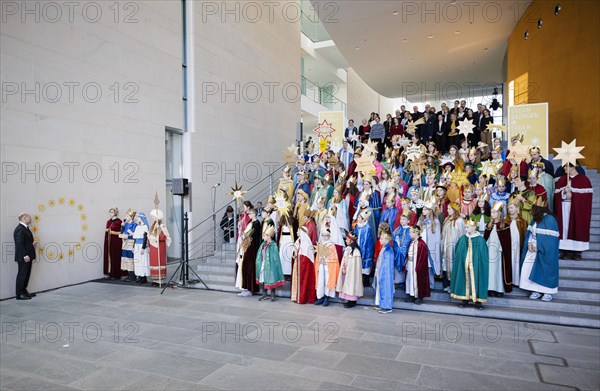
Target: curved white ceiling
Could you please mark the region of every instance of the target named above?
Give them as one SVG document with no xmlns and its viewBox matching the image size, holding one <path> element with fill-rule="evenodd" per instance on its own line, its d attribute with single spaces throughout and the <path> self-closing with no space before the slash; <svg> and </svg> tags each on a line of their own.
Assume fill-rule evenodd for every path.
<svg viewBox="0 0 600 391">
<path fill-rule="evenodd" d="M 449 99 L 443 95 L 456 95 L 457 89 L 461 89 L 464 97 L 479 94 L 484 86 L 503 82 L 503 71 L 508 38 L 531 2 L 527 0 L 497 1 L 411 1 L 347 0 L 326 3 L 335 5 L 325 9 L 324 2 L 312 0 L 313 7 L 321 11 L 319 15 L 322 23 L 349 64 L 368 85 L 381 95 L 392 98 L 411 97 L 417 101 Z M 533 20 L 536 15 L 526 15 Z"/>
</svg>

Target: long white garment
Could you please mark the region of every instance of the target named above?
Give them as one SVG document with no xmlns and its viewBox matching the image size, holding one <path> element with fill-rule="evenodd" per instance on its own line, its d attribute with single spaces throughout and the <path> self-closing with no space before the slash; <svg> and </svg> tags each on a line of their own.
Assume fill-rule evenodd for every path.
<svg viewBox="0 0 600 391">
<path fill-rule="evenodd" d="M 134 272 L 136 276 L 142 277 L 146 277 L 150 276 L 149 255 L 149 250 L 148 246 L 144 251 L 144 254 L 142 254 L 142 243 L 138 243 L 140 239 L 143 241 L 144 233 L 148 234 L 148 227 L 145 225 L 137 225 L 137 226 L 134 232 L 133 237 L 136 242 L 134 245 Z"/>
<path fill-rule="evenodd" d="M 336 290 L 331 290 L 326 287 L 329 274 L 328 269 L 327 261 L 321 261 L 319 264 L 317 280 L 317 288 L 316 293 L 317 299 L 319 299 L 326 295 L 331 298 L 335 297 Z"/>
<path fill-rule="evenodd" d="M 282 270 L 284 275 L 291 275 L 292 267 L 292 258 L 294 251 L 294 243 L 292 239 L 290 227 L 285 224 L 281 229 L 281 237 L 279 243 L 279 252 L 281 263 Z"/>
<path fill-rule="evenodd" d="M 498 234 L 497 233 L 496 226 L 494 225 L 487 242 L 489 255 L 489 269 L 488 290 L 497 292 L 504 293 L 502 258 L 502 249 Z"/>
<path fill-rule="evenodd" d="M 559 249 L 562 250 L 572 251 L 576 251 L 580 252 L 589 250 L 589 242 L 583 242 L 567 239 L 560 239 L 559 244 Z M 562 217 L 563 221 L 562 230 L 563 231 L 561 237 L 564 238 L 568 238 L 568 233 L 570 221 L 571 202 L 567 200 L 563 199 L 562 202 Z"/>
<path fill-rule="evenodd" d="M 406 294 L 414 297 L 418 297 L 418 288 L 416 270 L 416 262 L 418 254 L 418 241 L 413 240 L 409 246 L 407 253 L 406 266 L 406 273 L 405 290 Z"/>
<path fill-rule="evenodd" d="M 517 225 L 516 220 L 512 220 L 510 225 L 511 241 L 511 253 L 512 277 L 513 285 L 518 286 L 520 279 L 520 250 L 521 252 L 520 234 Z"/>
<path fill-rule="evenodd" d="M 478 231 L 483 235 L 485 231 L 486 225 L 485 219 L 485 215 L 483 214 L 482 213 L 479 221 L 478 224 Z"/>
<path fill-rule="evenodd" d="M 236 261 L 237 267 L 237 273 L 236 278 L 235 287 L 239 289 L 243 289 L 242 286 L 242 270 L 241 270 L 243 258 L 243 253 L 244 252 L 240 251 L 238 252 L 239 256 L 238 256 Z"/>
<path fill-rule="evenodd" d="M 337 211 L 336 217 L 337 223 L 340 229 L 344 229 L 346 232 L 349 231 L 349 227 L 348 210 L 347 203 L 346 199 L 342 199 L 339 203 L 333 205 L 336 205 Z"/>
<path fill-rule="evenodd" d="M 558 288 L 549 288 L 538 284 L 534 282 L 529 279 L 535 260 L 537 253 L 528 250 L 524 259 L 520 277 L 520 282 L 519 287 L 522 289 L 542 293 L 555 294 L 558 292 Z M 531 233 L 530 238 L 528 244 L 532 244 L 537 247 L 536 231 L 537 227 L 537 223 L 533 223 L 535 224 L 531 227 Z"/>
</svg>

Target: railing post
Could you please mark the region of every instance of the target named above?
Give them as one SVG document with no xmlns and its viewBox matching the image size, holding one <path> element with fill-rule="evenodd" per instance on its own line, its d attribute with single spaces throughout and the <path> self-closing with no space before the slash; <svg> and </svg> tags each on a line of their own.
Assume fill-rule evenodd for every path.
<svg viewBox="0 0 600 391">
<path fill-rule="evenodd" d="M 234 241 L 237 245 L 238 229 L 238 216 L 237 199 L 234 199 L 233 203 L 234 203 L 233 209 L 234 207 Z"/>
<path fill-rule="evenodd" d="M 273 193 L 273 178 L 274 172 L 271 172 L 269 176 L 269 195 L 272 195 Z"/>
</svg>

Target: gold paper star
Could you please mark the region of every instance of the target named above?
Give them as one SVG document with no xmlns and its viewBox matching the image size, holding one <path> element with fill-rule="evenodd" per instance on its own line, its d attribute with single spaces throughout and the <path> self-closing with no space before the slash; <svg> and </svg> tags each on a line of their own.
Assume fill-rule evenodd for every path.
<svg viewBox="0 0 600 391">
<path fill-rule="evenodd" d="M 526 160 L 528 163 L 531 159 L 529 152 L 529 148 L 527 145 L 520 143 L 517 144 L 510 147 L 510 153 L 507 157 L 507 159 L 514 159 L 519 164 L 522 160 Z"/>
<path fill-rule="evenodd" d="M 41 203 L 37 206 L 38 211 L 42 212 L 45 211 L 45 204 Z"/>
<path fill-rule="evenodd" d="M 60 197 L 58 200 L 58 204 L 60 205 L 64 205 L 65 201 L 65 198 L 64 197 Z"/>
<path fill-rule="evenodd" d="M 467 138 L 469 134 L 473 133 L 473 128 L 477 125 L 473 124 L 473 120 L 470 120 L 465 118 L 463 121 L 460 121 L 460 125 L 458 127 L 459 130 L 459 134 L 464 135 L 466 139 Z"/>
<path fill-rule="evenodd" d="M 298 147 L 293 143 L 284 151 L 283 158 L 284 162 L 289 163 L 294 163 L 296 159 L 297 155 Z"/>
<path fill-rule="evenodd" d="M 425 124 L 424 118 L 420 118 L 416 121 L 410 121 L 406 123 L 406 131 L 407 131 L 412 134 L 414 134 L 416 129 L 417 124 L 418 125 Z"/>
<path fill-rule="evenodd" d="M 48 206 L 53 207 L 54 207 L 56 203 L 55 200 L 52 199 L 48 201 Z"/>
<path fill-rule="evenodd" d="M 363 155 L 370 156 L 377 153 L 377 142 L 375 142 L 371 140 L 370 139 L 367 143 L 363 144 Z"/>
<path fill-rule="evenodd" d="M 292 209 L 291 204 L 288 200 L 286 200 L 282 191 L 278 191 L 275 195 L 275 207 L 276 205 L 278 211 L 281 215 L 285 215 L 288 216 Z"/>
<path fill-rule="evenodd" d="M 563 166 L 568 163 L 572 165 L 572 166 L 576 166 L 577 159 L 582 159 L 585 157 L 579 152 L 586 147 L 580 147 L 576 146 L 576 138 L 570 143 L 568 144 L 561 140 L 561 148 L 552 148 L 558 153 L 554 158 L 562 161 Z"/>
<path fill-rule="evenodd" d="M 481 174 L 485 174 L 489 177 L 495 177 L 501 167 L 501 163 L 500 166 L 498 163 L 494 162 L 488 160 L 482 163 L 481 172 Z"/>
<path fill-rule="evenodd" d="M 407 157 L 407 161 L 408 160 L 414 161 L 419 159 L 421 155 L 422 151 L 420 147 L 415 145 L 413 145 L 406 148 L 405 153 Z"/>
<path fill-rule="evenodd" d="M 235 186 L 230 189 L 232 190 L 229 194 L 234 197 L 232 198 L 235 200 L 241 199 L 246 192 L 247 191 L 242 190 L 242 186 L 238 185 L 237 180 L 235 183 Z"/>
<path fill-rule="evenodd" d="M 373 163 L 373 157 L 368 155 L 368 154 L 363 153 L 360 157 L 356 158 L 355 159 L 357 165 L 356 167 L 356 171 L 364 175 L 368 174 L 375 170 L 375 167 Z"/>
<path fill-rule="evenodd" d="M 506 126 L 499 124 L 495 124 L 491 123 L 486 126 L 489 131 L 491 132 L 495 129 L 499 130 L 505 133 L 509 130 L 508 129 Z"/>
</svg>

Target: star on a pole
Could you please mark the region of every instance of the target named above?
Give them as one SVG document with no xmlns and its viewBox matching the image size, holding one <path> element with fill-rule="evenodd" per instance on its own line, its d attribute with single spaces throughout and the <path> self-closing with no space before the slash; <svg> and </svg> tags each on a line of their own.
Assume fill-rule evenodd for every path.
<svg viewBox="0 0 600 391">
<path fill-rule="evenodd" d="M 459 132 L 459 134 L 464 135 L 467 139 L 469 134 L 473 133 L 473 128 L 477 126 L 474 124 L 472 119 L 470 120 L 465 118 L 463 121 L 460 121 L 460 125 L 458 126 Z"/>
<path fill-rule="evenodd" d="M 298 150 L 298 148 L 294 142 L 291 146 L 287 147 L 285 151 L 284 150 L 283 158 L 284 162 L 290 163 L 294 163 L 296 159 Z"/>
<path fill-rule="evenodd" d="M 529 152 L 529 147 L 523 143 L 519 143 L 510 147 L 510 153 L 507 157 L 507 159 L 514 159 L 519 164 L 522 160 L 526 160 L 528 163 L 531 159 Z"/>
<path fill-rule="evenodd" d="M 242 190 L 242 186 L 240 184 L 239 186 L 236 180 L 235 185 L 235 186 L 230 189 L 233 190 L 229 193 L 233 198 L 235 200 L 241 199 L 246 192 L 247 191 Z"/>
<path fill-rule="evenodd" d="M 570 143 L 568 144 L 561 140 L 561 148 L 552 148 L 558 153 L 554 158 L 562 161 L 563 166 L 568 163 L 572 165 L 572 166 L 576 166 L 577 159 L 582 159 L 585 157 L 579 152 L 586 147 L 580 147 L 576 145 L 576 138 Z"/>
<path fill-rule="evenodd" d="M 330 137 L 336 131 L 333 127 L 331 123 L 329 123 L 325 118 L 322 123 L 318 123 L 317 127 L 312 130 L 317 134 L 319 138 L 326 139 Z"/>
<path fill-rule="evenodd" d="M 356 167 L 356 171 L 364 175 L 370 174 L 371 172 L 375 170 L 375 167 L 373 163 L 373 157 L 366 153 L 363 153 L 360 157 L 356 158 L 355 159 L 357 165 Z"/>
<path fill-rule="evenodd" d="M 416 129 L 417 124 L 418 125 L 425 124 L 425 122 L 423 118 L 420 118 L 416 121 L 410 121 L 406 123 L 406 131 L 407 131 L 412 134 L 414 134 Z"/>
<path fill-rule="evenodd" d="M 491 123 L 487 125 L 487 129 L 491 132 L 495 129 L 502 131 L 504 133 L 505 133 L 509 130 L 508 129 L 506 126 L 499 124 L 495 124 Z"/>
<path fill-rule="evenodd" d="M 359 137 L 359 135 L 354 133 L 350 135 L 349 140 L 352 143 L 358 141 Z"/>
<path fill-rule="evenodd" d="M 405 153 L 407 157 L 407 160 L 414 161 L 418 160 L 420 158 L 422 151 L 419 146 L 413 145 L 408 147 L 407 146 Z"/>
<path fill-rule="evenodd" d="M 370 140 L 368 142 L 363 144 L 363 155 L 370 156 L 377 153 L 377 142 L 372 142 L 374 141 Z"/>
<path fill-rule="evenodd" d="M 502 166 L 497 163 L 490 160 L 489 160 L 482 163 L 481 172 L 481 174 L 485 174 L 489 177 L 495 177 L 501 168 Z"/>
</svg>

